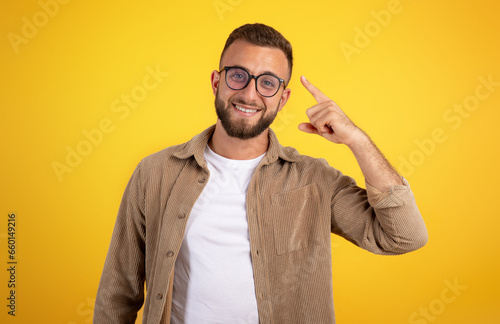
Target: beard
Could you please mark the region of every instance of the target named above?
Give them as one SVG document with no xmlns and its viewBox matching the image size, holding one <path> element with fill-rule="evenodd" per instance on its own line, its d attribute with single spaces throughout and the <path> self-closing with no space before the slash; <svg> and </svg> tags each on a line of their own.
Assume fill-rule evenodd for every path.
<svg viewBox="0 0 500 324">
<path fill-rule="evenodd" d="M 270 126 L 276 117 L 279 109 L 267 116 L 265 113 L 268 110 L 265 108 L 261 110 L 262 115 L 255 125 L 252 126 L 247 124 L 245 120 L 233 121 L 231 118 L 230 112 L 233 108 L 231 103 L 225 104 L 223 100 L 220 98 L 217 90 L 215 101 L 216 113 L 223 127 L 228 135 L 232 137 L 245 140 L 253 138 L 259 135 Z M 246 104 L 242 100 L 241 104 Z"/>
</svg>

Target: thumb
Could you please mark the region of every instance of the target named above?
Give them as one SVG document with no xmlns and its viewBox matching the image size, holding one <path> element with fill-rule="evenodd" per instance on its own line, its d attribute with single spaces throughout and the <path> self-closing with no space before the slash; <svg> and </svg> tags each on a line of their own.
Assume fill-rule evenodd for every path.
<svg viewBox="0 0 500 324">
<path fill-rule="evenodd" d="M 307 133 L 320 135 L 320 132 L 310 123 L 302 123 L 298 125 L 299 130 L 300 130 Z"/>
</svg>

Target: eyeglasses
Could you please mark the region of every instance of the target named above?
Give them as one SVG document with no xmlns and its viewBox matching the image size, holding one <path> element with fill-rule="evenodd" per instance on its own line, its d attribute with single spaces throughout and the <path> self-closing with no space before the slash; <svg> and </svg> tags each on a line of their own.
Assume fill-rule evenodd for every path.
<svg viewBox="0 0 500 324">
<path fill-rule="evenodd" d="M 284 80 L 278 77 L 271 74 L 265 73 L 258 76 L 251 75 L 248 71 L 240 67 L 234 67 L 225 67 L 218 73 L 220 73 L 224 70 L 226 71 L 225 80 L 228 87 L 233 90 L 241 90 L 245 88 L 250 82 L 252 78 L 255 79 L 255 84 L 257 92 L 264 97 L 273 97 L 278 91 L 282 83 L 286 86 Z"/>
</svg>

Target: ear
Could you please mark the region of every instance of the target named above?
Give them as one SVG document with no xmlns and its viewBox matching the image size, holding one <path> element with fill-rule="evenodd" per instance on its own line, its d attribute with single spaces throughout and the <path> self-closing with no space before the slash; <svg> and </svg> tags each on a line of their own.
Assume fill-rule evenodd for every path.
<svg viewBox="0 0 500 324">
<path fill-rule="evenodd" d="M 281 96 L 280 101 L 278 108 L 278 111 L 281 111 L 283 107 L 284 107 L 287 102 L 289 98 L 291 93 L 291 89 L 288 88 L 284 90 Z"/>
<path fill-rule="evenodd" d="M 217 91 L 220 79 L 220 74 L 218 71 L 214 70 L 211 74 L 211 83 L 214 96 L 215 95 Z"/>
</svg>

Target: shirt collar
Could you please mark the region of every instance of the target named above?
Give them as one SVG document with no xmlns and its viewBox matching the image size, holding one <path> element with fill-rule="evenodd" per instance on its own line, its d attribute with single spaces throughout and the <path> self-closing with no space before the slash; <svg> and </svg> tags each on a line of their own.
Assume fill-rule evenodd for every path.
<svg viewBox="0 0 500 324">
<path fill-rule="evenodd" d="M 207 144 L 215 129 L 215 125 L 212 125 L 201 133 L 195 136 L 188 142 L 177 152 L 173 154 L 176 157 L 182 159 L 186 159 L 193 156 L 200 166 L 205 166 L 204 155 L 204 151 Z M 299 162 L 299 153 L 294 149 L 290 147 L 283 147 L 279 142 L 273 130 L 269 128 L 269 145 L 267 153 L 262 162 L 264 164 L 269 164 L 274 162 L 279 158 L 291 162 Z"/>
</svg>

